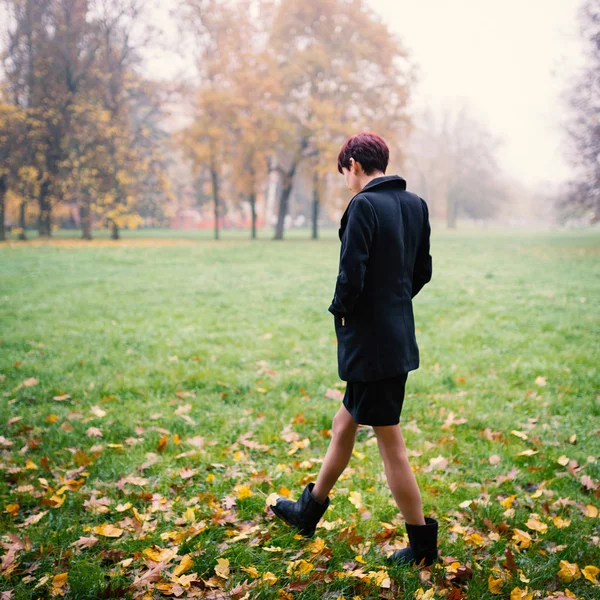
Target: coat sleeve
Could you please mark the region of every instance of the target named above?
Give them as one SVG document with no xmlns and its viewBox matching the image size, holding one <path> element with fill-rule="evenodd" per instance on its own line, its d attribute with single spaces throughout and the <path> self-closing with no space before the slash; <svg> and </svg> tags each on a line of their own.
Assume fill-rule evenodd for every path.
<svg viewBox="0 0 600 600">
<path fill-rule="evenodd" d="M 350 208 L 346 228 L 342 237 L 339 271 L 333 300 L 328 311 L 337 316 L 342 317 L 352 313 L 358 298 L 363 289 L 368 259 L 376 223 L 375 212 L 370 202 L 365 198 L 359 196 L 354 199 Z"/>
<path fill-rule="evenodd" d="M 423 287 L 427 283 L 431 280 L 432 274 L 432 258 L 430 254 L 430 239 L 431 229 L 429 219 L 429 214 L 427 205 L 425 201 L 421 199 L 422 206 L 424 211 L 424 222 L 419 245 L 417 252 L 413 273 L 412 288 L 412 293 L 411 298 L 414 298 Z"/>
</svg>

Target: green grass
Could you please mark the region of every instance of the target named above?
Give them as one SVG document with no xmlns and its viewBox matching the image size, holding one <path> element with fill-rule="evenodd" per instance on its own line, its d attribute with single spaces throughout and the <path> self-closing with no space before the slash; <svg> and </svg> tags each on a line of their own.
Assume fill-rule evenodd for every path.
<svg viewBox="0 0 600 600">
<path fill-rule="evenodd" d="M 252 586 L 249 598 L 304 598 L 376 598 L 382 590 L 367 575 L 385 569 L 385 555 L 406 539 L 402 520 L 389 492 L 372 430 L 361 426 L 351 463 L 331 494 L 331 506 L 324 518 L 332 527 L 316 529 L 326 548 L 319 554 L 267 511 L 265 499 L 285 485 L 295 500 L 307 482 L 315 479 L 328 444 L 332 418 L 341 402 L 323 397 L 328 388 L 344 389 L 338 377 L 333 319 L 327 309 L 333 295 L 339 255 L 338 230 L 326 230 L 317 242 L 303 229 L 273 243 L 271 230 L 251 242 L 247 232 L 228 232 L 220 242 L 210 241 L 211 231 L 170 233 L 185 245 L 135 245 L 145 237 L 169 238 L 169 232 L 128 232 L 112 247 L 93 242 L 0 244 L 0 468 L 0 527 L 5 555 L 16 538 L 25 543 L 0 581 L 0 591 L 14 590 L 14 599 L 50 597 L 53 577 L 68 572 L 64 598 L 133 598 L 140 588 L 131 585 L 149 569 L 149 548 L 175 549 L 177 555 L 150 587 L 167 594 L 173 568 L 188 553 L 199 581 L 191 589 L 256 581 L 242 566 L 273 573 L 278 581 Z M 600 587 L 582 576 L 569 583 L 558 578 L 561 560 L 600 567 L 599 519 L 584 515 L 585 505 L 600 506 L 600 232 L 510 230 L 494 229 L 432 232 L 433 279 L 413 301 L 422 366 L 409 375 L 401 425 L 426 512 L 440 523 L 440 553 L 472 568 L 473 576 L 461 586 L 467 600 L 508 598 L 514 586 L 538 591 L 537 599 L 567 588 L 580 599 L 599 598 Z M 435 585 L 437 599 L 452 577 L 445 565 L 432 568 L 429 584 L 410 567 L 387 568 L 394 598 L 415 598 L 415 591 Z M 506 570 L 502 596 L 488 591 L 488 576 L 499 577 L 508 547 L 528 583 Z M 293 446 L 280 436 L 286 425 L 311 442 L 290 455 Z M 286 573 L 290 561 L 303 559 L 317 567 L 306 576 Z M 106 522 L 124 531 L 117 539 L 93 533 L 93 528 Z M 531 547 L 519 549 L 512 538 L 515 527 L 532 534 Z M 249 486 L 252 494 L 226 510 L 227 498 L 237 496 L 238 486 Z M 525 525 L 533 512 L 549 527 L 543 534 Z M 218 557 L 230 560 L 228 580 L 215 575 Z M 357 490 L 368 513 L 361 514 L 347 497 Z M 99 540 L 89 548 L 70 546 L 75 540 L 93 535 Z M 506 513 L 500 501 L 515 493 L 514 513 Z M 246 447 L 241 436 L 252 431 L 249 439 L 269 449 Z M 393 535 L 384 540 L 382 522 L 397 526 Z M 446 458 L 446 469 L 430 468 L 431 459 Z M 556 528 L 552 516 L 572 520 L 568 527 Z M 443 426 L 451 412 L 466 423 Z M 128 476 L 145 478 L 143 485 L 120 481 Z M 187 442 L 197 435 L 205 440 L 201 449 Z M 46 512 L 37 523 L 23 525 L 29 517 Z M 472 532 L 483 536 L 481 546 L 468 539 Z M 78 236 L 78 232 L 56 232 L 55 238 Z M 563 455 L 573 462 L 565 467 L 556 461 Z M 360 566 L 368 577 L 349 575 Z M 500 455 L 500 464 L 489 464 L 490 455 Z M 527 449 L 538 450 L 533 456 L 517 455 Z M 191 532 L 191 507 L 198 526 Z M 488 537 L 503 522 L 508 528 Z M 233 541 L 247 527 L 247 537 Z M 133 505 L 119 513 L 116 505 Z M 366 564 L 352 563 L 361 554 Z M 511 431 L 527 433 L 525 441 Z"/>
</svg>

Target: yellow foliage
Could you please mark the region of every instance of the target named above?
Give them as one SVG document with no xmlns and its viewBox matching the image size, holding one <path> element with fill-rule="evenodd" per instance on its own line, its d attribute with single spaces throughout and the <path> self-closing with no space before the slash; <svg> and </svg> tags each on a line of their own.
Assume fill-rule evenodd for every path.
<svg viewBox="0 0 600 600">
<path fill-rule="evenodd" d="M 581 575 L 581 571 L 576 563 L 570 563 L 565 560 L 561 560 L 559 564 L 560 568 L 557 574 L 560 579 L 566 582 L 569 582 L 579 578 Z"/>
<path fill-rule="evenodd" d="M 215 571 L 216 575 L 224 579 L 228 579 L 230 574 L 229 563 L 229 559 L 217 558 L 217 566 L 215 567 Z"/>
<path fill-rule="evenodd" d="M 496 594 L 501 594 L 502 592 L 503 582 L 502 578 L 497 578 L 499 579 L 494 578 L 491 573 L 488 578 L 488 588 L 491 593 Z"/>
</svg>

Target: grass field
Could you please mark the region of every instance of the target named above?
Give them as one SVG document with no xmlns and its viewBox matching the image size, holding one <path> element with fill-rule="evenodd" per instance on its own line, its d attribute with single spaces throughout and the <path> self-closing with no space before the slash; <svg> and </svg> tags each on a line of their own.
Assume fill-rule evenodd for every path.
<svg viewBox="0 0 600 600">
<path fill-rule="evenodd" d="M 433 230 L 433 279 L 413 301 L 422 366 L 409 375 L 401 425 L 426 512 L 439 520 L 441 564 L 419 572 L 411 567 L 385 567 L 385 555 L 407 543 L 403 522 L 389 492 L 372 429 L 360 427 L 351 463 L 331 494 L 331 504 L 313 540 L 305 540 L 272 516 L 266 504 L 273 492 L 296 499 L 307 482 L 315 479 L 330 438 L 331 420 L 341 401 L 330 390 L 344 391 L 338 376 L 333 318 L 327 310 L 333 295 L 339 255 L 337 230 L 326 231 L 318 242 L 296 232 L 283 242 L 233 235 L 219 241 L 158 232 L 155 243 L 139 232 L 114 243 L 67 240 L 0 243 L 0 468 L 1 592 L 13 592 L 1 598 L 141 598 L 182 597 L 250 599 L 329 598 L 491 599 L 600 598 L 600 232 L 477 230 Z"/>
</svg>

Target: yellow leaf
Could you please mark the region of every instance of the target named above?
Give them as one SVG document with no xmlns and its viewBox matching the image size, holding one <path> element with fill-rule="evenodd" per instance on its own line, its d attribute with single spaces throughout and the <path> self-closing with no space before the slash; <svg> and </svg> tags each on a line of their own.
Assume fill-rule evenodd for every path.
<svg viewBox="0 0 600 600">
<path fill-rule="evenodd" d="M 362 555 L 357 555 L 354 560 L 359 563 L 364 564 L 366 564 L 366 562 L 363 558 Z"/>
<path fill-rule="evenodd" d="M 517 586 L 511 591 L 510 600 L 533 600 L 534 594 L 533 592 L 528 592 L 527 586 L 523 591 Z"/>
<path fill-rule="evenodd" d="M 484 543 L 484 538 L 480 535 L 476 533 L 473 533 L 464 537 L 465 541 L 470 542 L 476 545 L 480 545 Z"/>
<path fill-rule="evenodd" d="M 128 503 L 122 504 L 121 503 L 116 506 L 115 509 L 118 512 L 124 512 L 128 510 L 132 507 L 132 504 L 130 502 L 126 502 Z"/>
<path fill-rule="evenodd" d="M 309 562 L 303 559 L 299 560 L 288 562 L 287 573 L 290 574 L 294 573 L 300 575 L 304 575 L 309 573 L 314 570 L 314 566 Z"/>
<path fill-rule="evenodd" d="M 533 530 L 538 531 L 542 533 L 546 532 L 548 528 L 547 524 L 543 523 L 534 517 L 530 517 L 526 523 L 526 526 Z"/>
<path fill-rule="evenodd" d="M 265 572 L 262 577 L 263 581 L 272 585 L 273 585 L 277 582 L 278 578 L 279 577 L 275 576 L 272 572 Z"/>
<path fill-rule="evenodd" d="M 422 588 L 419 588 L 415 593 L 415 600 L 433 600 L 435 591 L 433 587 L 429 589 L 425 592 Z"/>
<path fill-rule="evenodd" d="M 283 485 L 282 484 L 278 492 L 279 495 L 287 498 L 291 495 L 291 491 L 286 487 Z"/>
<path fill-rule="evenodd" d="M 546 386 L 547 382 L 545 378 L 541 376 L 537 376 L 535 380 L 536 385 L 540 386 L 541 387 Z"/>
<path fill-rule="evenodd" d="M 64 502 L 65 498 L 65 496 L 58 496 L 57 494 L 53 494 L 49 500 L 52 504 L 52 508 L 57 508 L 61 506 Z"/>
<path fill-rule="evenodd" d="M 600 569 L 592 565 L 588 565 L 581 570 L 582 573 L 585 578 L 593 583 L 598 583 L 596 577 L 600 571 Z"/>
<path fill-rule="evenodd" d="M 565 455 L 563 455 L 557 459 L 557 462 L 562 466 L 566 466 L 569 462 L 569 458 Z"/>
<path fill-rule="evenodd" d="M 260 575 L 257 569 L 256 568 L 251 566 L 252 567 L 241 567 L 241 569 L 251 575 L 252 578 L 258 578 Z"/>
<path fill-rule="evenodd" d="M 488 588 L 491 593 L 496 594 L 502 594 L 503 581 L 501 578 L 495 579 L 491 573 L 488 578 Z"/>
<path fill-rule="evenodd" d="M 571 522 L 569 519 L 564 519 L 560 516 L 556 516 L 552 518 L 552 519 L 554 523 L 557 528 L 564 528 L 569 526 Z"/>
<path fill-rule="evenodd" d="M 123 534 L 123 530 L 111 524 L 105 523 L 106 524 L 99 525 L 92 528 L 93 533 L 107 537 L 119 537 Z"/>
<path fill-rule="evenodd" d="M 583 512 L 585 516 L 592 518 L 596 518 L 598 515 L 598 510 L 594 505 L 590 504 L 588 504 Z"/>
<path fill-rule="evenodd" d="M 62 587 L 66 584 L 68 576 L 68 572 L 64 572 L 66 573 L 57 574 L 57 575 L 53 577 L 52 584 L 53 587 L 58 588 Z"/>
<path fill-rule="evenodd" d="M 521 530 L 517 528 L 513 528 L 513 536 L 512 538 L 520 548 L 527 548 L 531 545 L 532 539 L 529 533 L 525 531 Z"/>
<path fill-rule="evenodd" d="M 240 486 L 237 491 L 237 499 L 239 500 L 243 500 L 253 496 L 253 492 L 251 490 L 248 486 Z"/>
<path fill-rule="evenodd" d="M 526 583 L 530 582 L 530 579 L 526 577 L 521 569 L 519 569 L 519 578 L 522 582 Z"/>
<path fill-rule="evenodd" d="M 362 507 L 362 497 L 360 493 L 358 492 L 354 492 L 354 491 L 349 493 L 349 500 L 359 511 Z"/>
<path fill-rule="evenodd" d="M 559 564 L 560 564 L 560 568 L 557 574 L 562 581 L 569 582 L 580 577 L 581 573 L 577 564 L 575 563 L 570 563 L 565 560 L 561 560 Z"/>
<path fill-rule="evenodd" d="M 5 511 L 9 513 L 12 516 L 10 517 L 14 517 L 18 514 L 20 506 L 18 503 L 11 503 L 13 504 L 9 504 L 5 505 Z"/>
<path fill-rule="evenodd" d="M 371 580 L 375 582 L 379 587 L 387 588 L 391 588 L 391 581 L 389 575 L 385 569 L 382 569 L 376 572 L 370 571 Z"/>
<path fill-rule="evenodd" d="M 216 575 L 224 579 L 228 579 L 230 574 L 229 563 L 229 559 L 217 558 L 217 566 L 215 567 L 215 571 Z"/>
<path fill-rule="evenodd" d="M 196 519 L 195 511 L 193 507 L 188 507 L 183 515 L 183 520 L 184 518 L 187 522 L 194 523 L 195 523 Z"/>
<path fill-rule="evenodd" d="M 161 548 L 158 546 L 154 545 L 150 547 L 143 550 L 143 554 L 153 561 L 158 563 L 161 562 L 168 562 L 177 556 L 177 548 Z"/>
<path fill-rule="evenodd" d="M 36 470 L 38 469 L 37 465 L 30 460 L 28 460 L 25 466 L 25 469 L 32 470 Z"/>
<path fill-rule="evenodd" d="M 307 549 L 311 552 L 313 553 L 317 553 L 321 551 L 325 548 L 325 543 L 323 539 L 319 537 L 316 537 L 314 541 L 307 545 Z"/>
<path fill-rule="evenodd" d="M 214 474 L 210 473 L 209 473 L 206 478 L 206 482 L 208 483 L 212 482 L 215 478 Z"/>
<path fill-rule="evenodd" d="M 528 449 L 518 453 L 517 452 L 517 456 L 531 456 L 537 454 L 538 452 L 537 450 L 529 449 Z"/>
<path fill-rule="evenodd" d="M 189 570 L 193 565 L 193 561 L 189 554 L 185 554 L 182 558 L 178 566 L 174 569 L 173 573 L 175 576 L 179 576 L 183 573 Z"/>
<path fill-rule="evenodd" d="M 513 502 L 517 497 L 516 493 L 515 495 L 512 495 L 501 501 L 500 502 L 501 505 L 506 509 L 510 508 L 512 506 Z"/>
<path fill-rule="evenodd" d="M 523 432 L 516 430 L 511 430 L 511 434 L 512 434 L 524 440 L 527 440 L 528 438 L 527 434 Z"/>
</svg>

